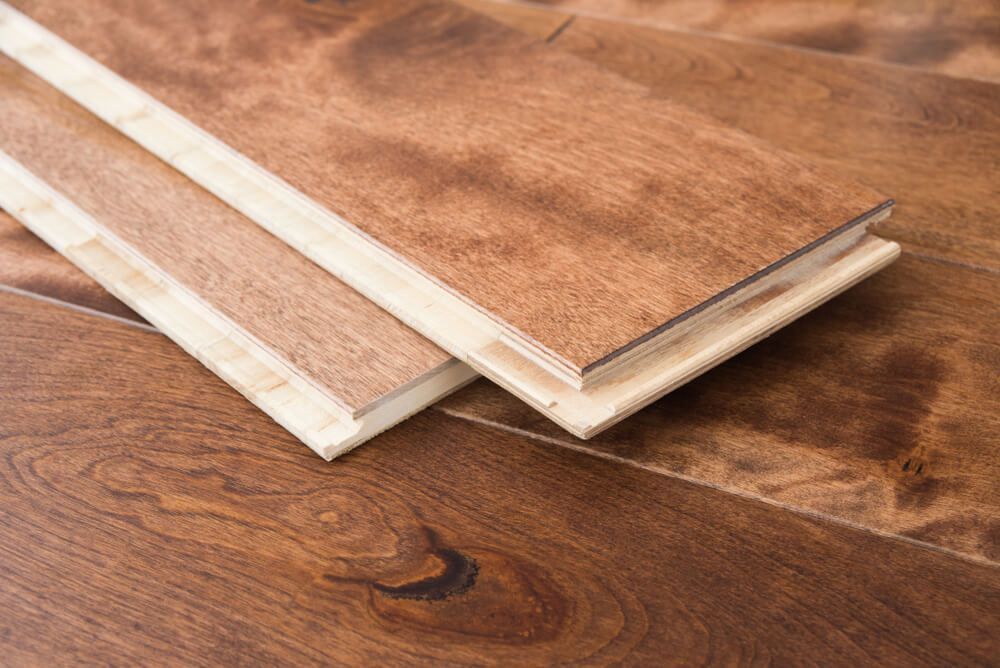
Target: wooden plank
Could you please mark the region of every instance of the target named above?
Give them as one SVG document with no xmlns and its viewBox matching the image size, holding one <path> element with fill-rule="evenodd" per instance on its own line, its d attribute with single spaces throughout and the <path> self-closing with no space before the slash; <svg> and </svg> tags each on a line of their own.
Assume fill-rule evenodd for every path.
<svg viewBox="0 0 1000 668">
<path fill-rule="evenodd" d="M 0 298 L 0 377 L 0 644 L 7 662 L 340 665 L 626 663 L 785 663 L 937 665 L 989 664 L 1000 649 L 998 570 L 688 483 L 426 411 L 330 467 L 290 444 L 293 440 L 160 336 L 21 298 Z"/>
<path fill-rule="evenodd" d="M 996 456 L 1000 431 L 1000 393 L 996 384 L 1000 362 L 1000 276 L 905 255 L 897 264 L 619 426 L 586 443 L 567 443 L 608 457 L 621 458 L 642 467 L 701 480 L 712 485 L 864 527 L 937 545 L 985 561 L 1000 562 L 1000 499 L 996 493 L 1000 464 Z M 561 432 L 488 383 L 479 383 L 439 405 L 450 414 L 498 425 L 547 440 L 565 441 Z"/>
<path fill-rule="evenodd" d="M 660 30 L 579 17 L 553 44 L 650 87 L 653 94 L 686 105 L 877 188 L 892 190 L 898 202 L 894 216 L 878 225 L 878 233 L 905 243 L 907 249 L 1000 271 L 1000 247 L 995 222 L 1000 215 L 995 175 L 1000 169 L 1000 88 L 995 84 L 966 80 L 800 51 L 790 51 L 667 30 Z M 495 16 L 507 12 L 504 5 L 481 3 L 477 7 Z"/>
<path fill-rule="evenodd" d="M 497 380 L 580 437 L 592 435 L 893 259 L 894 245 L 858 244 L 856 257 L 834 269 L 807 253 L 797 264 L 769 273 L 784 262 L 884 213 L 878 196 L 671 104 L 649 101 L 639 89 L 458 7 L 428 2 L 372 3 L 359 8 L 295 5 L 255 7 L 253 22 L 269 24 L 267 45 L 240 23 L 251 18 L 243 4 L 221 3 L 203 17 L 177 3 L 141 11 L 94 2 L 68 4 L 23 2 L 18 5 L 224 142 L 208 137 L 154 100 L 12 10 L 7 10 L 0 45 L 137 140 L 463 360 Z M 734 327 L 728 312 L 752 296 L 741 288 L 749 284 L 765 292 L 794 283 L 813 286 L 790 315 L 768 301 Z M 718 333 L 688 356 L 701 361 L 694 371 L 658 357 L 682 335 L 680 324 Z M 246 47 L 276 67 L 261 68 L 236 53 Z M 285 45 L 302 41 L 302 26 L 309 26 L 309 39 L 289 54 Z M 233 147 L 269 171 L 248 163 Z M 204 48 L 214 54 L 207 68 Z M 307 202 L 290 184 L 314 199 Z"/>
<path fill-rule="evenodd" d="M 0 211 L 0 284 L 114 316 L 140 322 L 145 322 L 135 312 L 108 292 L 103 287 L 60 256 L 26 228 L 5 212 Z"/>
<path fill-rule="evenodd" d="M 72 261 L 85 270 L 327 459 L 349 449 L 468 381 L 473 372 L 173 170 L 5 57 L 0 62 L 0 117 L 0 203 Z"/>
<path fill-rule="evenodd" d="M 958 76 L 1000 80 L 1000 15 L 994 0 L 937 0 L 909 3 L 892 0 L 841 0 L 837 2 L 818 3 L 799 0 L 755 0 L 736 4 L 722 0 L 537 0 L 529 5 L 550 5 L 563 11 L 653 25 L 714 33 L 896 63 Z M 527 8 L 518 7 L 523 22 Z"/>
</svg>

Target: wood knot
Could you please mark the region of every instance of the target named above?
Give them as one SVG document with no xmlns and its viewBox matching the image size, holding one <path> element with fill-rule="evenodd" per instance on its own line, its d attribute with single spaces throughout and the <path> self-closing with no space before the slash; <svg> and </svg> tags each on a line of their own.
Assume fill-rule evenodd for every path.
<svg viewBox="0 0 1000 668">
<path fill-rule="evenodd" d="M 376 582 L 371 585 L 373 589 L 391 598 L 430 601 L 440 601 L 467 591 L 474 585 L 480 568 L 474 558 L 452 549 L 444 548 L 435 551 L 434 556 L 443 566 L 443 570 L 439 573 L 401 584 L 387 584 Z"/>
</svg>

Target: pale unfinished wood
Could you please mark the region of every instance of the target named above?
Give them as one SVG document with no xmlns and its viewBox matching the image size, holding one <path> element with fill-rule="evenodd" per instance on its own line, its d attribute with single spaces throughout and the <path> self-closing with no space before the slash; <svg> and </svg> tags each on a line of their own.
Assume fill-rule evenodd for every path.
<svg viewBox="0 0 1000 668">
<path fill-rule="evenodd" d="M 332 39 L 329 56 L 366 44 L 367 54 L 397 85 L 402 71 L 422 78 L 420 85 L 440 92 L 449 62 L 472 59 L 472 70 L 455 72 L 468 99 L 440 106 L 450 113 L 501 105 L 488 91 L 506 89 L 503 100 L 527 95 L 531 81 L 560 82 L 571 69 L 575 81 L 538 94 L 533 104 L 497 109 L 467 122 L 485 129 L 464 138 L 486 150 L 533 140 L 497 157 L 511 164 L 487 176 L 479 163 L 427 163 L 422 153 L 399 155 L 398 137 L 357 136 L 354 125 L 399 123 L 398 116 L 380 114 L 380 95 L 399 105 L 427 104 L 424 95 L 359 88 L 348 72 L 325 66 L 318 74 L 323 91 L 340 84 L 345 90 L 310 104 L 301 94 L 309 71 L 269 64 L 275 71 L 260 81 L 222 50 L 212 62 L 223 63 L 222 74 L 171 67 L 169 78 L 157 69 L 155 43 L 141 60 L 145 14 L 98 20 L 72 39 L 96 40 L 86 46 L 107 61 L 125 57 L 125 73 L 278 175 L 263 169 L 12 9 L 3 10 L 0 48 L 421 332 L 583 438 L 593 434 L 734 353 L 890 261 L 899 249 L 879 241 L 857 243 L 830 267 L 809 252 L 776 272 L 774 268 L 887 214 L 876 195 L 673 106 L 645 101 L 637 88 L 463 10 L 428 2 L 354 11 L 357 26 L 340 45 L 339 9 L 303 15 L 286 7 L 269 16 L 279 23 L 267 36 L 277 42 L 295 16 L 318 32 L 312 48 Z M 534 191 L 504 186 L 505 178 L 540 177 L 540 166 L 549 184 L 570 182 L 595 207 L 566 208 L 564 196 L 517 211 L 506 211 L 489 184 L 500 183 L 503 202 Z M 458 50 L 453 54 L 415 52 L 416 69 L 381 41 L 414 15 L 435 19 L 424 39 L 442 41 L 439 51 Z M 237 6 L 224 3 L 201 22 L 193 39 L 206 47 L 242 28 L 224 20 Z M 243 95 L 243 107 L 229 99 L 205 106 L 202 96 L 209 81 L 227 81 Z M 467 127 L 434 107 L 417 116 L 443 128 L 446 142 Z M 767 305 L 738 289 L 756 280 L 762 293 L 786 292 L 793 297 Z M 19 3 L 72 31 L 75 13 L 54 17 L 55 6 Z M 407 178 L 414 173 L 455 198 L 416 193 Z M 191 18 L 179 10 L 155 38 L 164 42 Z M 451 221 L 461 210 L 467 225 L 428 226 L 428 221 Z M 277 178 L 283 176 L 331 208 L 324 208 Z M 324 142 L 321 149 L 307 150 L 295 133 Z M 546 282 L 561 274 L 576 274 L 546 294 Z M 534 249 L 524 254 L 496 255 L 511 244 Z M 468 38 L 457 44 L 443 32 L 448 25 Z M 745 299 L 757 308 L 724 314 Z M 695 343 L 682 337 L 687 327 L 701 331 Z M 660 180 L 642 182 L 642 174 L 665 171 Z M 572 299 L 575 288 L 591 282 L 593 289 Z M 802 291 L 789 286 L 788 276 L 808 284 Z M 397 234 L 411 245 L 389 249 Z M 632 203 L 624 210 L 615 208 L 622 194 Z M 587 94 L 608 87 L 593 105 Z M 541 220 L 545 232 L 524 235 Z M 245 115 L 247 96 L 254 99 L 253 113 Z M 293 102 L 301 113 L 279 113 Z M 511 64 L 539 78 L 526 80 Z M 334 211 L 349 213 L 355 228 Z M 626 140 L 630 126 L 644 129 Z M 447 235 L 465 239 L 454 247 Z M 404 133 L 427 125 L 403 126 Z M 469 103 L 478 96 L 491 104 Z"/>
<path fill-rule="evenodd" d="M 323 271 L 12 62 L 4 58 L 0 62 L 0 173 L 0 204 L 52 246 L 101 283 L 320 454 L 330 460 L 472 379 L 473 372 Z"/>
</svg>

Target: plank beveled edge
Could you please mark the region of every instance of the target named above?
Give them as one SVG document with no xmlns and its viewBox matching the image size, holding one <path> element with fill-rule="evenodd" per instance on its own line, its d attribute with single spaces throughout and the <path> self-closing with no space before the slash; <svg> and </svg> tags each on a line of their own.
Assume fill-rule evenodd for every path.
<svg viewBox="0 0 1000 668">
<path fill-rule="evenodd" d="M 83 211 L 0 150 L 0 206 L 56 250 L 134 310 L 310 448 L 329 462 L 478 377 L 471 369 L 454 359 L 427 373 L 363 415 L 353 415 L 343 405 L 284 360 L 205 304 L 200 298 L 124 244 Z"/>
<path fill-rule="evenodd" d="M 528 342 L 517 339 L 506 328 L 433 281 L 341 217 L 305 196 L 279 177 L 272 174 L 0 0 L 0 50 L 184 174 L 469 366 L 500 384 L 576 436 L 587 439 L 733 355 L 895 259 L 887 245 L 856 252 L 852 262 L 838 264 L 858 272 L 853 277 L 833 276 L 821 268 L 810 286 L 793 299 L 794 307 L 759 308 L 755 318 L 741 318 L 740 336 L 707 336 L 696 355 L 685 351 L 682 367 L 674 368 L 679 356 L 633 354 L 589 384 Z M 793 271 L 786 266 L 770 276 L 774 283 Z"/>
</svg>

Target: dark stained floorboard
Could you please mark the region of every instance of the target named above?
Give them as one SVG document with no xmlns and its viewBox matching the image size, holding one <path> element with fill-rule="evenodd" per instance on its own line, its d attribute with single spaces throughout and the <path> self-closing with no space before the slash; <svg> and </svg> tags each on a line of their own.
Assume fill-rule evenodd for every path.
<svg viewBox="0 0 1000 668">
<path fill-rule="evenodd" d="M 987 665 L 999 652 L 1000 584 L 995 569 L 921 547 L 809 518 L 712 489 L 434 413 L 421 414 L 333 464 L 325 464 L 167 340 L 157 335 L 19 296 L 0 297 L 0 408 L 0 648 L 10 664 L 54 663 L 321 664 L 630 662 L 745 663 L 820 661 L 828 664 Z"/>
<path fill-rule="evenodd" d="M 586 442 L 569 438 L 520 402 L 483 380 L 436 405 L 450 414 L 493 423 L 667 472 L 877 530 L 931 543 L 987 561 L 1000 561 L 1000 459 L 1000 386 L 997 379 L 1000 366 L 1000 276 L 905 255 L 896 264 L 619 425 Z"/>
</svg>

